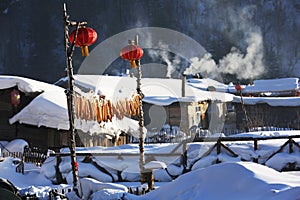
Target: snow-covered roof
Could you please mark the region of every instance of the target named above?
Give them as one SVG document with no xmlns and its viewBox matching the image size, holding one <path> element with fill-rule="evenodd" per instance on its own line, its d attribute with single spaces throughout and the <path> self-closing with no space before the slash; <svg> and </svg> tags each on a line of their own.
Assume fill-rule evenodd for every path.
<svg viewBox="0 0 300 200">
<path fill-rule="evenodd" d="M 2 77 L 3 85 L 11 86 L 13 82 L 18 85 L 22 90 L 27 92 L 38 91 L 44 91 L 44 92 L 31 101 L 27 106 L 9 120 L 11 124 L 17 122 L 35 125 L 39 127 L 42 126 L 65 130 L 69 130 L 69 121 L 67 109 L 67 99 L 63 88 L 30 79 L 17 77 L 10 77 L 8 78 Z M 142 91 L 145 95 L 144 102 L 146 102 L 158 105 L 168 105 L 174 102 L 188 102 L 208 100 L 227 101 L 232 101 L 234 95 L 218 92 L 212 92 L 204 91 L 188 85 L 186 85 L 186 97 L 181 97 L 181 79 L 175 79 L 143 78 L 142 81 Z M 136 78 L 111 76 L 81 75 L 76 75 L 75 78 L 76 84 L 86 88 L 90 88 L 95 93 L 104 95 L 113 102 L 119 99 L 130 98 L 136 91 Z M 130 121 L 130 119 L 126 119 L 126 123 L 119 120 L 114 119 L 105 125 L 113 132 L 117 132 L 117 130 L 111 127 L 117 127 L 121 130 L 130 131 L 134 134 L 138 129 L 138 125 L 136 121 Z M 97 123 L 93 122 L 88 123 L 76 122 L 75 124 L 77 128 L 86 132 L 94 133 L 98 133 L 102 131 Z M 3 80 L 8 80 L 9 84 Z"/>
<path fill-rule="evenodd" d="M 265 93 L 270 95 L 273 93 L 278 94 L 278 92 L 293 91 L 294 91 L 298 90 L 299 86 L 298 85 L 299 79 L 297 78 L 280 78 L 278 79 L 274 79 L 258 80 L 254 80 L 252 85 L 248 85 L 244 86 L 242 92 L 245 93 Z M 235 85 L 232 84 L 228 86 L 228 90 L 232 93 L 236 93 Z"/>
<path fill-rule="evenodd" d="M 164 78 L 166 79 L 156 78 L 142 78 L 141 85 L 141 89 L 144 95 L 143 101 L 149 103 L 159 105 L 169 105 L 175 102 L 191 102 L 209 100 L 219 101 L 226 102 L 232 101 L 233 95 L 228 93 L 220 92 L 213 92 L 201 90 L 200 87 L 201 80 L 198 81 L 194 79 L 190 81 L 188 80 L 186 84 L 186 88 L 185 97 L 182 97 L 182 79 L 172 79 Z M 104 94 L 108 98 L 113 100 L 113 101 L 119 98 L 129 98 L 136 90 L 136 78 L 128 77 L 109 76 L 91 75 L 75 75 L 75 83 L 83 87 L 90 88 L 96 93 L 100 94 Z M 205 79 L 207 80 L 203 81 L 206 85 L 211 85 L 218 86 L 218 88 L 222 88 L 221 83 L 214 81 L 210 79 Z"/>
<path fill-rule="evenodd" d="M 282 78 L 278 79 L 260 80 L 254 80 L 253 85 L 248 85 L 245 87 L 243 92 L 249 93 L 262 92 L 276 92 L 283 91 L 294 90 L 298 89 L 298 78 Z"/>
<path fill-rule="evenodd" d="M 18 113 L 9 119 L 10 125 L 16 122 L 34 125 L 39 127 L 42 126 L 53 128 L 61 130 L 69 130 L 69 121 L 67 101 L 66 95 L 63 88 L 59 88 L 54 91 L 46 91 L 41 94 L 34 99 L 23 109 Z M 108 129 L 107 135 L 113 135 L 118 132 L 118 130 L 128 131 L 132 132 L 133 135 L 137 136 L 138 128 L 138 122 L 134 120 L 127 118 L 122 119 L 124 120 L 119 120 L 114 117 L 112 122 L 107 122 L 105 127 Z M 102 129 L 97 122 L 93 121 L 88 122 L 80 120 L 75 119 L 75 126 L 76 128 L 85 132 L 96 133 L 104 133 Z"/>
<path fill-rule="evenodd" d="M 75 85 L 80 86 L 84 88 L 88 88 L 96 94 L 103 95 L 105 95 L 108 100 L 109 98 L 113 102 L 118 101 L 116 100 L 121 99 L 130 98 L 132 94 L 136 91 L 136 80 L 135 78 L 127 77 L 113 76 L 99 75 L 74 75 L 75 83 Z"/>
<path fill-rule="evenodd" d="M 205 91 L 192 86 L 189 84 L 185 84 L 185 97 L 182 96 L 182 79 L 168 79 L 150 78 L 146 78 L 142 80 L 142 91 L 145 96 L 143 100 L 145 102 L 158 105 L 169 105 L 175 102 L 195 102 L 209 100 L 225 102 L 229 102 L 233 100 L 233 95 L 227 93 L 221 92 Z"/>
<path fill-rule="evenodd" d="M 25 107 L 18 113 L 8 120 L 12 124 L 16 122 L 34 125 L 39 127 L 44 126 L 52 128 L 67 130 L 69 129 L 69 121 L 67 109 L 67 100 L 66 95 L 63 88 L 57 87 L 57 90 L 46 91 L 41 94 L 35 98 Z"/>
<path fill-rule="evenodd" d="M 243 103 L 246 105 L 253 105 L 258 104 L 265 103 L 271 106 L 285 106 L 287 107 L 300 106 L 300 97 L 243 97 Z M 241 98 L 237 96 L 236 95 L 233 99 L 233 102 L 237 103 L 241 103 Z"/>
<path fill-rule="evenodd" d="M 35 80 L 23 77 L 15 76 L 0 75 L 0 89 L 4 89 L 11 88 L 17 86 L 19 90 L 25 93 L 41 92 L 46 91 L 55 90 L 59 87 L 58 86 Z"/>
<path fill-rule="evenodd" d="M 198 89 L 204 90 L 208 90 L 210 88 L 208 87 L 213 87 L 216 91 L 221 92 L 226 92 L 228 88 L 228 85 L 225 84 L 209 78 L 198 79 L 192 78 L 190 79 L 188 79 L 187 82 L 188 85 L 194 87 Z"/>
</svg>

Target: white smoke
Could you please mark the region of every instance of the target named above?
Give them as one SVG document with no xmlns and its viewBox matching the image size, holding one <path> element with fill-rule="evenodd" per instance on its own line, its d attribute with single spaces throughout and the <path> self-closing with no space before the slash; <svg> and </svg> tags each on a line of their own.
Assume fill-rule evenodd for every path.
<svg viewBox="0 0 300 200">
<path fill-rule="evenodd" d="M 213 76 L 216 75 L 215 73 L 218 69 L 216 64 L 214 60 L 212 59 L 212 55 L 209 53 L 205 53 L 203 57 L 200 60 L 198 57 L 194 57 L 190 59 L 191 63 L 189 67 L 189 68 L 186 69 L 184 73 L 187 74 L 192 74 L 201 73 L 203 77 L 204 76 L 206 77 L 208 76 L 212 78 L 216 78 Z"/>
<path fill-rule="evenodd" d="M 264 71 L 264 67 L 262 59 L 263 59 L 263 42 L 261 34 L 260 34 L 256 32 L 251 32 L 246 40 L 246 42 L 248 45 L 247 49 L 245 54 L 242 54 L 238 49 L 234 48 L 232 49 L 230 53 L 226 55 L 223 59 L 220 60 L 219 65 L 219 69 L 218 67 L 219 72 L 234 74 L 236 74 L 238 79 L 244 79 L 257 77 L 263 73 Z"/>
<path fill-rule="evenodd" d="M 171 78 L 171 76 L 176 69 L 177 65 L 178 67 L 180 63 L 180 60 L 178 56 L 177 55 L 173 58 L 170 57 L 170 55 L 169 50 L 168 52 L 169 47 L 168 45 L 163 43 L 160 41 L 155 49 L 150 49 L 149 52 L 148 51 L 150 57 L 155 60 L 158 59 L 160 59 L 166 63 L 167 67 L 167 72 L 166 77 Z"/>
<path fill-rule="evenodd" d="M 212 58 L 211 54 L 207 53 L 201 58 L 192 58 L 190 66 L 185 71 L 186 74 L 194 74 L 199 73 L 205 76 L 213 78 L 223 73 L 235 74 L 238 79 L 242 79 L 255 78 L 262 74 L 265 69 L 263 62 L 263 39 L 261 33 L 261 31 L 250 23 L 254 15 L 256 7 L 252 6 L 248 6 L 239 11 L 231 10 L 230 14 L 231 28 L 231 32 L 227 34 L 232 38 L 234 38 L 237 32 L 244 32 L 244 40 L 246 47 L 244 53 L 236 47 L 232 47 L 230 52 L 220 60 L 218 66 Z"/>
</svg>

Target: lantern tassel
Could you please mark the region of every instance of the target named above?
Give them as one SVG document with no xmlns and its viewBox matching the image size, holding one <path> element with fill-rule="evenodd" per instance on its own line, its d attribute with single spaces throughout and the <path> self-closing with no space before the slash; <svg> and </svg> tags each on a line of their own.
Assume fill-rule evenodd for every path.
<svg viewBox="0 0 300 200">
<path fill-rule="evenodd" d="M 136 64 L 135 60 L 130 60 L 130 67 L 132 68 L 136 68 Z"/>
<path fill-rule="evenodd" d="M 88 46 L 85 46 L 81 47 L 81 50 L 82 56 L 86 56 L 84 57 L 89 56 L 89 51 Z"/>
</svg>

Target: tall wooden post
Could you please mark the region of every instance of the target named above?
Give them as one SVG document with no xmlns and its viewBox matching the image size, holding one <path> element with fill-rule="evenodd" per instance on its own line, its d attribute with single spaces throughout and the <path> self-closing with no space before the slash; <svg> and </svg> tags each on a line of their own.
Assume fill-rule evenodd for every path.
<svg viewBox="0 0 300 200">
<path fill-rule="evenodd" d="M 140 176 L 141 184 L 145 183 L 146 182 L 145 177 L 145 171 L 144 167 L 145 163 L 144 148 L 144 140 L 145 136 L 144 129 L 144 114 L 142 100 L 144 96 L 141 90 L 141 83 L 142 73 L 141 69 L 140 60 L 136 60 L 137 70 L 137 87 L 136 89 L 139 96 L 139 107 L 138 119 L 139 129 L 139 147 L 140 155 L 139 162 L 140 172 Z M 138 45 L 138 35 L 136 35 L 135 42 L 136 45 Z"/>
<path fill-rule="evenodd" d="M 250 123 L 247 113 L 244 102 L 242 92 L 242 90 L 239 91 L 241 103 L 242 109 L 244 113 L 246 122 L 245 126 L 246 132 L 249 132 L 250 127 L 249 123 Z"/>
<path fill-rule="evenodd" d="M 68 110 L 69 122 L 70 129 L 69 130 L 69 146 L 71 158 L 71 162 L 73 178 L 73 189 L 75 193 L 79 196 L 78 187 L 78 164 L 76 161 L 76 145 L 75 134 L 76 136 L 74 120 L 75 115 L 74 96 L 74 79 L 73 72 L 72 59 L 75 48 L 75 42 L 77 37 L 78 31 L 79 26 L 87 24 L 86 22 L 77 22 L 69 21 L 69 17 L 67 14 L 66 8 L 66 4 L 64 2 L 63 6 L 64 28 L 64 44 L 65 48 L 66 60 L 68 80 L 68 89 L 66 90 Z M 72 26 L 76 26 L 76 32 L 73 43 L 69 47 L 69 27 L 71 27 Z"/>
</svg>

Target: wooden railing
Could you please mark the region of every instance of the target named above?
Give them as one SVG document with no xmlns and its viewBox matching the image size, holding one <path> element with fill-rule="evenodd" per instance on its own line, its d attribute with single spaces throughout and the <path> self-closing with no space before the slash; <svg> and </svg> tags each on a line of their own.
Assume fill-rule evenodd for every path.
<svg viewBox="0 0 300 200">
<path fill-rule="evenodd" d="M 274 140 L 279 140 L 279 139 L 283 140 L 287 140 L 284 144 L 279 147 L 277 151 L 274 152 L 269 156 L 267 158 L 262 164 L 264 164 L 275 155 L 278 153 L 282 152 L 285 147 L 289 145 L 289 153 L 293 153 L 294 151 L 294 147 L 296 147 L 300 150 L 300 146 L 299 143 L 295 142 L 294 139 L 299 138 L 300 138 L 300 135 L 295 135 L 291 136 L 273 136 L 253 137 L 228 137 L 210 138 L 204 137 L 198 138 L 194 138 L 193 142 L 215 142 L 215 143 L 204 155 L 199 158 L 201 159 L 208 155 L 216 148 L 216 151 L 217 155 L 221 153 L 221 149 L 224 148 L 228 153 L 234 157 L 238 156 L 234 151 L 224 144 L 224 142 L 235 142 L 248 141 L 252 141 L 253 143 L 253 150 L 255 151 L 259 150 L 259 141 Z M 254 157 L 252 157 L 252 161 L 258 163 L 258 158 Z"/>
<path fill-rule="evenodd" d="M 268 160 L 278 153 L 283 151 L 283 150 L 287 145 L 289 149 L 289 153 L 293 153 L 295 151 L 295 147 L 300 149 L 300 145 L 293 140 L 300 137 L 300 135 L 295 135 L 291 136 L 274 136 L 252 137 L 198 137 L 186 139 L 177 144 L 175 148 L 169 153 L 145 153 L 145 161 L 151 161 L 155 156 L 160 157 L 167 157 L 171 156 L 178 157 L 182 157 L 181 163 L 186 169 L 187 165 L 187 149 L 188 143 L 196 142 L 207 143 L 213 143 L 209 149 L 200 158 L 200 159 L 205 157 L 215 150 L 217 155 L 221 153 L 225 150 L 228 154 L 234 157 L 238 157 L 238 154 L 224 143 L 227 142 L 253 142 L 253 151 L 259 150 L 259 141 L 274 140 L 288 140 L 282 144 L 280 147 L 269 156 L 263 164 Z M 91 156 L 96 157 L 119 157 L 121 160 L 125 157 L 136 157 L 140 155 L 137 153 L 107 153 L 103 152 L 101 153 L 77 152 L 75 155 L 85 157 Z M 70 156 L 70 153 L 53 153 L 49 155 L 52 157 L 57 157 L 62 158 L 60 157 Z M 257 157 L 253 157 L 252 161 L 257 163 L 258 161 Z M 180 149 L 180 151 L 177 150 Z"/>
<path fill-rule="evenodd" d="M 32 163 L 38 165 L 36 166 L 41 166 L 43 162 L 47 159 L 47 154 L 46 156 L 45 152 L 38 148 L 31 148 L 25 147 L 23 152 L 14 152 L 6 151 L 2 153 L 2 156 L 3 158 L 8 157 L 19 158 L 20 160 L 16 167 L 16 172 L 23 173 L 24 175 L 24 163 Z"/>
</svg>

